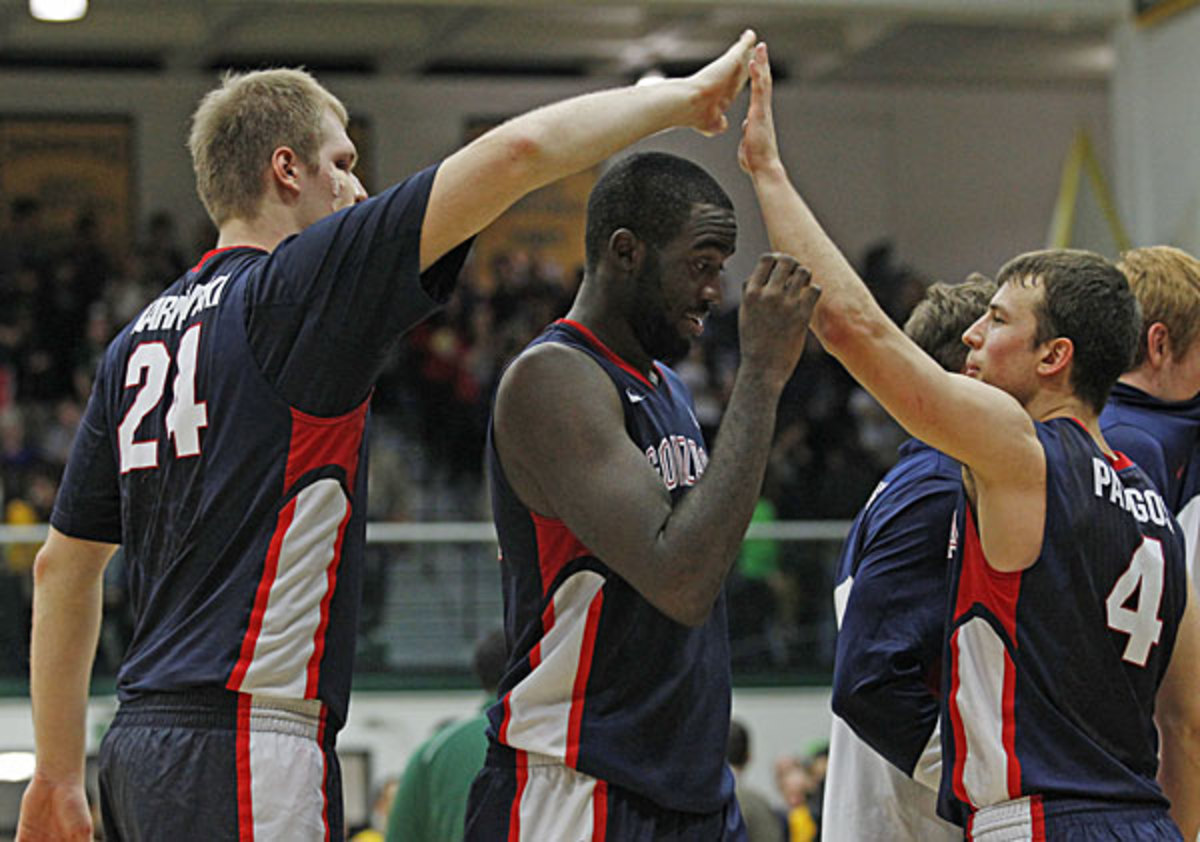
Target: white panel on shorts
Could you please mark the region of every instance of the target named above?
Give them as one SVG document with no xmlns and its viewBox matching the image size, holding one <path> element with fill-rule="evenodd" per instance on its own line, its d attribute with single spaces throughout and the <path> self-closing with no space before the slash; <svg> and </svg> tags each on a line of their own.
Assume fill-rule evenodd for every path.
<svg viewBox="0 0 1200 842">
<path fill-rule="evenodd" d="M 540 646 L 541 662 L 509 694 L 509 719 L 505 742 L 511 747 L 553 757 L 560 761 L 565 760 L 575 681 L 581 666 L 582 651 L 589 609 L 605 584 L 605 578 L 594 571 L 584 570 L 570 576 L 559 587 L 553 596 L 554 624 L 542 639 Z"/>
<path fill-rule="evenodd" d="M 1029 842 L 1036 839 L 1041 840 L 1043 836 L 1035 836 L 1035 831 L 1032 800 L 1029 796 L 984 808 L 975 813 L 972 819 L 970 838 L 975 842 Z"/>
<path fill-rule="evenodd" d="M 550 759 L 529 756 L 528 776 L 519 806 L 519 842 L 591 842 L 594 837 L 595 827 L 594 804 L 597 779 L 578 772 Z"/>
<path fill-rule="evenodd" d="M 329 478 L 319 480 L 302 490 L 296 497 L 294 515 L 282 540 L 275 578 L 270 587 L 267 606 L 249 667 L 238 689 L 244 692 L 288 697 L 303 698 L 307 683 L 307 667 L 315 648 L 315 635 L 321 619 L 321 604 L 329 588 L 328 569 L 334 558 L 335 546 L 341 524 L 347 514 L 349 502 L 339 481 Z"/>
<path fill-rule="evenodd" d="M 252 811 L 255 840 L 287 840 L 291 842 L 321 842 L 325 841 L 324 757 L 317 739 L 319 720 L 314 717 L 302 717 L 285 710 L 260 708 L 257 699 L 251 710 L 249 743 Z"/>
<path fill-rule="evenodd" d="M 1007 781 L 1008 759 L 1003 740 L 1003 700 L 1005 669 L 1008 658 L 1003 642 L 986 620 L 976 616 L 965 623 L 954 633 L 953 644 L 956 648 L 958 687 L 950 701 L 963 725 L 965 745 L 957 748 L 966 755 L 963 764 L 963 784 L 972 806 L 979 807 L 1010 800 Z"/>
</svg>

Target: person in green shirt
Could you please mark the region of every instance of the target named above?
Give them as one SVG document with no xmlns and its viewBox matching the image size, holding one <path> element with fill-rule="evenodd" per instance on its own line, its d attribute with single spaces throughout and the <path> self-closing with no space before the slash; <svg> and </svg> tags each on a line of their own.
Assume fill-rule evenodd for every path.
<svg viewBox="0 0 1200 842">
<path fill-rule="evenodd" d="M 475 647 L 472 669 L 489 698 L 477 715 L 445 726 L 416 748 L 407 764 L 391 807 L 386 836 L 387 842 L 460 842 L 464 832 L 467 799 L 472 782 L 484 763 L 487 746 L 485 708 L 495 697 L 507 657 L 507 649 L 503 630 L 497 629 L 480 638 Z"/>
</svg>

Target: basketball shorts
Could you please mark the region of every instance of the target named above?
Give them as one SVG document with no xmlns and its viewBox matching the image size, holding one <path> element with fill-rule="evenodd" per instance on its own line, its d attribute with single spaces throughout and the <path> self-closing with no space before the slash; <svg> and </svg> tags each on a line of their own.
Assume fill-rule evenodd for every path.
<svg viewBox="0 0 1200 842">
<path fill-rule="evenodd" d="M 465 842 L 632 842 L 747 842 L 746 828 L 735 798 L 731 797 L 724 809 L 709 813 L 689 813 L 666 809 L 630 791 L 571 769 L 556 759 L 521 753 L 525 760 L 513 768 L 487 764 L 474 780 L 468 803 Z"/>
<path fill-rule="evenodd" d="M 1018 799 L 978 810 L 968 823 L 966 839 L 978 842 L 1015 842 L 1049 840 L 1056 842 L 1182 842 L 1182 835 L 1165 808 L 1152 806 L 1130 807 L 1112 803 L 1086 800 L 1058 799 L 1043 801 L 1039 796 Z"/>
<path fill-rule="evenodd" d="M 325 737 L 319 702 L 266 698 L 226 692 L 208 692 L 188 695 L 154 694 L 121 705 L 98 753 L 101 810 L 106 839 L 110 842 L 213 842 L 227 840 L 342 842 L 344 835 L 340 771 L 332 738 Z"/>
</svg>

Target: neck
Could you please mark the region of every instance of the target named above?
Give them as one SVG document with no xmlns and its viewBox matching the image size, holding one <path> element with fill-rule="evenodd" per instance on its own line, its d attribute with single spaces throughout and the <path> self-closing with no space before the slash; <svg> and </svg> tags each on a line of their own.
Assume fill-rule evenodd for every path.
<svg viewBox="0 0 1200 842">
<path fill-rule="evenodd" d="M 250 220 L 237 218 L 231 219 L 220 226 L 217 244 L 217 249 L 235 246 L 255 246 L 270 252 L 284 239 L 301 230 L 292 221 L 281 216 L 263 212 Z"/>
<path fill-rule="evenodd" d="M 641 345 L 634 334 L 632 327 L 616 306 L 605 297 L 596 284 L 585 277 L 574 302 L 564 318 L 583 324 L 612 351 L 636 369 L 648 374 L 652 371 L 653 360 Z"/>
<path fill-rule="evenodd" d="M 1163 400 L 1170 400 L 1170 389 L 1163 383 L 1164 378 L 1161 371 L 1149 365 L 1144 365 L 1119 377 L 1120 382 L 1138 389 L 1153 397 Z"/>
</svg>

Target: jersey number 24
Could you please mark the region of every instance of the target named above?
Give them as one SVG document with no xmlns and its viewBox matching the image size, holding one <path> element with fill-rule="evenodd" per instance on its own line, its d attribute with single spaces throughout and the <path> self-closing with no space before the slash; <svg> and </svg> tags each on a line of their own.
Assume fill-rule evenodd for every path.
<svg viewBox="0 0 1200 842">
<path fill-rule="evenodd" d="M 139 387 L 132 404 L 117 429 L 121 472 L 158 467 L 158 438 L 135 440 L 135 434 L 143 419 L 155 409 L 162 400 L 172 361 L 169 350 L 163 342 L 145 342 L 138 345 L 128 359 L 124 382 L 125 388 Z M 195 324 L 184 333 L 179 342 L 172 401 L 165 415 L 165 432 L 174 442 L 176 458 L 198 456 L 201 452 L 199 430 L 207 426 L 207 404 L 196 400 L 195 379 L 201 328 L 201 324 Z"/>
</svg>

